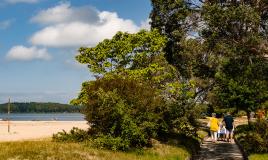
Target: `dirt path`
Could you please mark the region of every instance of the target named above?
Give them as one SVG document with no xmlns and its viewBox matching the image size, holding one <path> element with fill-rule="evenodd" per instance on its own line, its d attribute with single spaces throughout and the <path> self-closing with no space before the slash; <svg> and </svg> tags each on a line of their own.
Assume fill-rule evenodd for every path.
<svg viewBox="0 0 268 160">
<path fill-rule="evenodd" d="M 235 143 L 229 143 L 221 141 L 219 141 L 216 143 L 211 142 L 210 138 L 206 138 L 201 146 L 201 150 L 198 157 L 197 157 L 193 159 L 200 160 L 243 160 L 243 157 L 241 152 L 238 147 Z"/>
</svg>

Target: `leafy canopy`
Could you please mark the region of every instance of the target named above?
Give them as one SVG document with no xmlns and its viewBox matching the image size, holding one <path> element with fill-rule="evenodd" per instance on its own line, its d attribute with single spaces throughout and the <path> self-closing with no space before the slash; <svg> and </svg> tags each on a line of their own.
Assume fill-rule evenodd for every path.
<svg viewBox="0 0 268 160">
<path fill-rule="evenodd" d="M 179 81 L 179 74 L 175 68 L 166 61 L 163 50 L 165 46 L 167 39 L 156 30 L 148 31 L 143 30 L 135 34 L 118 32 L 112 39 L 101 42 L 95 47 L 89 48 L 80 48 L 80 53 L 76 58 L 81 63 L 88 64 L 89 70 L 96 75 L 97 79 L 92 81 L 84 82 L 78 98 L 72 101 L 73 104 L 86 106 L 84 112 L 88 121 L 91 125 L 91 133 L 95 139 L 93 141 L 99 146 L 111 149 L 127 150 L 133 147 L 141 147 L 151 145 L 151 138 L 157 138 L 161 139 L 172 133 L 190 136 L 195 135 L 196 129 L 195 117 L 198 112 L 192 111 L 195 107 L 194 90 L 195 82 L 183 83 Z"/>
<path fill-rule="evenodd" d="M 219 106 L 224 108 L 233 107 L 247 111 L 255 110 L 262 105 L 267 97 L 267 63 L 268 47 L 267 38 L 268 28 L 267 18 L 268 20 L 268 2 L 265 0 L 254 1 L 234 0 L 231 1 L 227 0 L 212 0 L 208 1 L 194 0 L 151 0 L 153 8 L 150 17 L 152 20 L 152 28 L 158 28 L 167 38 L 167 44 L 164 50 L 165 56 L 169 62 L 177 68 L 180 74 L 180 78 L 186 81 L 190 81 L 194 79 L 196 82 L 196 97 L 202 102 L 206 101 L 214 106 Z"/>
<path fill-rule="evenodd" d="M 83 47 L 79 49 L 80 54 L 76 58 L 80 63 L 87 64 L 91 72 L 98 74 L 103 74 L 124 69 L 128 69 L 131 70 L 145 68 L 150 66 L 155 57 L 162 54 L 162 49 L 165 44 L 166 40 L 164 37 L 159 34 L 157 30 L 150 32 L 143 30 L 135 34 L 131 34 L 127 33 L 119 32 L 110 40 L 106 39 L 100 43 L 96 47 L 88 48 Z"/>
</svg>

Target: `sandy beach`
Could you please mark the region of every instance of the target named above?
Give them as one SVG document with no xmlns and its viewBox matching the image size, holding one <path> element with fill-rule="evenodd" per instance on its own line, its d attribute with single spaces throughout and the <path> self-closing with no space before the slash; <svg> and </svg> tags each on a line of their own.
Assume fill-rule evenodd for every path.
<svg viewBox="0 0 268 160">
<path fill-rule="evenodd" d="M 73 127 L 77 127 L 82 129 L 86 129 L 90 128 L 86 121 L 11 121 L 10 124 L 10 133 L 8 133 L 8 122 L 6 121 L 0 121 L 0 140 L 1 142 L 6 141 L 18 141 L 25 140 L 40 139 L 45 138 L 52 137 L 53 134 L 63 130 L 68 131 L 72 129 Z"/>
</svg>

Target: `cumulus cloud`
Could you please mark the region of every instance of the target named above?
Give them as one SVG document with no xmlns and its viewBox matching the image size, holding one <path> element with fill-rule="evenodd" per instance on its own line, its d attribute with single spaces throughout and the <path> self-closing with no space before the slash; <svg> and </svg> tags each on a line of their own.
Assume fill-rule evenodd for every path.
<svg viewBox="0 0 268 160">
<path fill-rule="evenodd" d="M 61 3 L 61 4 L 52 8 L 48 8 L 50 9 L 40 11 L 36 16 L 31 19 L 31 22 L 33 22 L 45 25 L 54 24 L 65 23 L 77 21 L 80 22 L 90 23 L 94 23 L 99 21 L 99 17 L 98 15 L 99 11 L 96 9 L 90 6 L 75 7 L 71 7 L 71 4 L 69 3 Z"/>
<path fill-rule="evenodd" d="M 1 21 L 0 24 L 0 29 L 3 29 L 1 30 L 6 29 L 11 25 L 12 21 L 13 20 L 4 20 L 6 21 Z"/>
<path fill-rule="evenodd" d="M 45 48 L 40 49 L 36 47 L 32 47 L 28 48 L 24 46 L 18 45 L 20 46 L 15 46 L 10 49 L 6 56 L 7 59 L 9 60 L 13 60 L 28 61 L 36 59 L 43 60 L 49 60 L 51 57 Z"/>
<path fill-rule="evenodd" d="M 21 3 L 37 3 L 41 0 L 5 0 L 5 2 L 12 4 Z"/>
<path fill-rule="evenodd" d="M 39 45 L 49 47 L 69 47 L 90 46 L 94 46 L 99 42 L 106 38 L 110 38 L 119 31 L 134 33 L 138 31 L 140 27 L 136 25 L 133 21 L 126 19 L 121 18 L 114 12 L 103 11 L 101 12 L 92 7 L 87 6 L 81 7 L 73 7 L 68 3 L 62 3 L 57 6 L 39 12 L 36 16 L 31 19 L 31 21 L 42 25 L 46 25 L 44 28 L 37 32 L 30 38 L 30 42 L 34 45 Z"/>
</svg>

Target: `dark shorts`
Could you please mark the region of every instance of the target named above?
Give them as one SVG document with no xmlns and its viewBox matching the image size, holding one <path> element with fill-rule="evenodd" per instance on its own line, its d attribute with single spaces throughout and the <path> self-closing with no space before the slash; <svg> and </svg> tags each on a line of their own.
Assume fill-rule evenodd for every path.
<svg viewBox="0 0 268 160">
<path fill-rule="evenodd" d="M 233 129 L 226 129 L 226 134 L 228 135 L 229 134 L 233 134 Z"/>
</svg>

